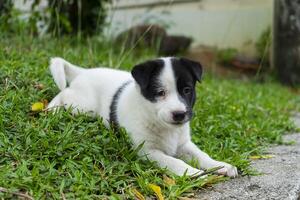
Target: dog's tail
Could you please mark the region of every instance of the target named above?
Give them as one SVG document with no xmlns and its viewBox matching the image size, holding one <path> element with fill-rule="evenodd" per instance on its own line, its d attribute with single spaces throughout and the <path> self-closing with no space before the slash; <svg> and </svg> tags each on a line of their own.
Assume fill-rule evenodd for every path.
<svg viewBox="0 0 300 200">
<path fill-rule="evenodd" d="M 57 57 L 53 58 L 51 58 L 50 63 L 50 67 L 49 67 L 54 80 L 60 90 L 66 89 L 67 83 L 69 83 L 84 70 L 85 69 L 83 69 L 72 64 L 61 58 Z"/>
</svg>

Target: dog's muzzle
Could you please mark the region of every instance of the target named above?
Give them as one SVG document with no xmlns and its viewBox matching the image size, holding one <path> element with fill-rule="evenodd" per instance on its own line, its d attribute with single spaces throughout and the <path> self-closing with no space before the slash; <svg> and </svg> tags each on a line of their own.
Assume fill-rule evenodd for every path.
<svg viewBox="0 0 300 200">
<path fill-rule="evenodd" d="M 183 124 L 187 122 L 191 119 L 192 113 L 187 111 L 175 111 L 173 112 L 172 113 L 172 124 L 178 125 Z"/>
</svg>

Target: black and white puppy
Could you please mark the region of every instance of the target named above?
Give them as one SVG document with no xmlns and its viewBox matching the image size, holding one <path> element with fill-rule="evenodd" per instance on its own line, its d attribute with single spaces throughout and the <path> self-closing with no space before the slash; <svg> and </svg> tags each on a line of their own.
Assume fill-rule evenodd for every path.
<svg viewBox="0 0 300 200">
<path fill-rule="evenodd" d="M 178 175 L 182 175 L 186 172 L 187 175 L 196 175 L 202 173 L 202 170 L 192 167 L 179 158 L 191 159 L 193 158 L 197 160 L 202 169 L 224 166 L 217 173 L 233 177 L 238 175 L 236 167 L 229 164 L 212 159 L 207 154 L 203 152 L 191 141 L 189 121 L 192 116 L 192 109 L 196 99 L 195 86 L 196 82 L 201 80 L 202 68 L 199 63 L 183 58 L 168 57 L 149 61 L 136 65 L 130 73 L 129 72 L 106 68 L 83 69 L 72 64 L 61 58 L 55 58 L 51 59 L 50 68 L 54 80 L 61 91 L 50 103 L 48 109 L 54 109 L 60 106 L 68 107 L 72 107 L 75 114 L 79 111 L 89 113 L 100 116 L 104 119 L 104 123 L 108 126 L 113 123 L 126 129 L 135 147 L 144 142 L 140 155 L 146 155 L 149 159 L 157 162 L 160 167 L 166 167 L 171 171 Z"/>
</svg>

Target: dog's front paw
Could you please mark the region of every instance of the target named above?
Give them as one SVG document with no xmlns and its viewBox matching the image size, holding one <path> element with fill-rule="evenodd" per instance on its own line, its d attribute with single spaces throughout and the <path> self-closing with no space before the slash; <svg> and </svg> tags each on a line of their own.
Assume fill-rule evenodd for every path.
<svg viewBox="0 0 300 200">
<path fill-rule="evenodd" d="M 238 176 L 238 172 L 236 167 L 229 164 L 227 163 L 221 162 L 220 161 L 219 166 L 223 166 L 223 168 L 219 169 L 217 172 L 218 174 L 225 175 L 229 177 L 233 177 L 234 178 Z"/>
</svg>

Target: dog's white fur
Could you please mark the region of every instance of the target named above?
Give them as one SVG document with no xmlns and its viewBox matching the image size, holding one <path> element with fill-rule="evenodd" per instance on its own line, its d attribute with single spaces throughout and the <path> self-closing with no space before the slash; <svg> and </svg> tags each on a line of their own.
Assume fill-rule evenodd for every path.
<svg viewBox="0 0 300 200">
<path fill-rule="evenodd" d="M 139 86 L 134 80 L 130 73 L 123 71 L 106 68 L 101 68 L 85 69 L 75 66 L 61 58 L 52 58 L 50 65 L 50 69 L 55 82 L 61 91 L 50 103 L 48 108 L 53 109 L 60 106 L 69 107 L 73 107 L 73 112 L 77 113 L 78 111 L 100 116 L 104 119 L 104 123 L 109 127 L 109 121 L 110 106 L 113 97 L 119 87 L 126 81 L 133 81 L 122 92 L 117 104 L 118 108 L 117 113 L 119 125 L 126 129 L 135 147 L 144 142 L 142 149 L 139 153 L 146 156 L 151 160 L 157 161 L 159 167 L 166 167 L 171 171 L 180 176 L 186 173 L 188 175 L 196 175 L 202 173 L 202 170 L 192 167 L 179 158 L 190 159 L 196 159 L 200 165 L 202 169 L 223 166 L 224 167 L 217 172 L 234 178 L 238 175 L 236 167 L 229 164 L 212 159 L 207 154 L 203 152 L 191 141 L 190 132 L 190 127 L 188 122 L 180 126 L 171 124 L 172 120 L 171 113 L 177 110 L 185 110 L 185 106 L 178 98 L 174 77 L 171 66 L 170 58 L 162 58 L 165 65 L 159 79 L 167 89 L 166 96 L 161 98 L 157 103 L 153 103 L 147 100 L 141 95 Z M 69 82 L 69 87 L 66 86 Z"/>
</svg>

